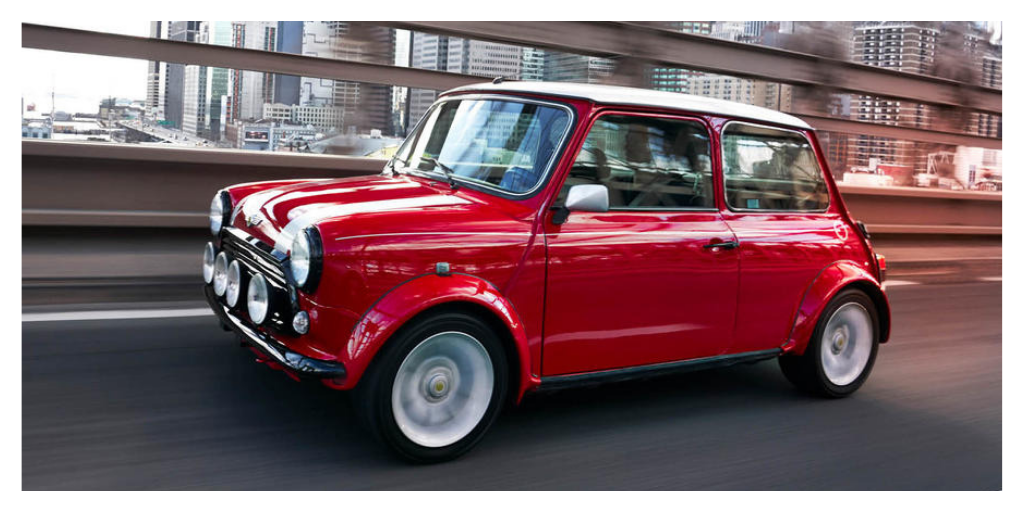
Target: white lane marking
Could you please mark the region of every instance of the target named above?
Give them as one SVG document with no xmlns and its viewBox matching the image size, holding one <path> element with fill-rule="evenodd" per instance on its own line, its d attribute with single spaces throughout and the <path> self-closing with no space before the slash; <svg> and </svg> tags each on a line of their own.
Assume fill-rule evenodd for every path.
<svg viewBox="0 0 1024 512">
<path fill-rule="evenodd" d="M 902 270 L 898 272 L 891 272 L 890 275 L 909 276 L 923 276 L 942 275 L 951 274 L 955 272 L 952 270 L 920 271 L 910 271 Z"/>
<path fill-rule="evenodd" d="M 978 279 L 982 281 L 993 282 L 1001 282 L 1003 277 L 999 276 L 992 276 L 990 277 L 981 277 Z"/>
<path fill-rule="evenodd" d="M 917 285 L 922 284 L 914 281 L 898 280 L 887 280 L 883 282 L 883 288 L 894 286 L 906 286 Z"/>
<path fill-rule="evenodd" d="M 892 263 L 911 263 L 934 262 L 955 262 L 969 260 L 1002 260 L 1002 256 L 978 256 L 952 257 L 930 258 L 917 258 L 897 259 L 887 256 L 887 259 Z M 881 251 L 884 255 L 884 250 Z"/>
<path fill-rule="evenodd" d="M 213 315 L 213 311 L 208 308 L 191 308 L 187 309 L 159 309 L 137 310 L 118 310 L 96 311 L 30 313 L 22 313 L 22 322 L 49 322 L 72 321 L 107 320 L 150 319 L 197 317 Z"/>
</svg>

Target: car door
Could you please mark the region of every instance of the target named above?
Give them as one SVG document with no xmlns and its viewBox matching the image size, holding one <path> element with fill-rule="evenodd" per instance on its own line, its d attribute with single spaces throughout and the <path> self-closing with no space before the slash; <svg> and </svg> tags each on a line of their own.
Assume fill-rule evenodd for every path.
<svg viewBox="0 0 1024 512">
<path fill-rule="evenodd" d="M 581 184 L 601 184 L 609 190 L 609 212 L 571 212 L 560 225 L 551 214 L 546 218 L 545 233 L 548 254 L 543 353 L 543 375 L 548 376 L 612 369 L 719 355 L 729 347 L 733 328 L 737 290 L 738 256 L 728 245 L 735 239 L 716 206 L 707 125 L 700 119 L 616 111 L 604 113 L 593 121 L 587 136 L 565 180 L 555 206 L 563 205 L 570 187 Z"/>
<path fill-rule="evenodd" d="M 725 201 L 722 217 L 739 239 L 740 274 L 735 343 L 729 352 L 746 352 L 780 347 L 788 340 L 797 310 L 805 292 L 818 274 L 844 254 L 855 239 L 832 202 L 822 166 L 811 142 L 803 132 L 742 122 L 729 122 L 722 128 L 721 139 Z"/>
</svg>

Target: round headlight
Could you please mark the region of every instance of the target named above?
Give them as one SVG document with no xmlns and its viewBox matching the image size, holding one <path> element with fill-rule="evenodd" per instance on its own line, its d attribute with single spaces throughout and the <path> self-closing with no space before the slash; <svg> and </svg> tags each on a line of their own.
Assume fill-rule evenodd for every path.
<svg viewBox="0 0 1024 512">
<path fill-rule="evenodd" d="M 311 254 L 310 247 L 310 241 L 307 232 L 303 231 L 294 240 L 291 249 L 291 254 L 289 259 L 292 276 L 297 286 L 302 287 L 307 283 L 310 273 Z"/>
<path fill-rule="evenodd" d="M 251 279 L 248 287 L 247 298 L 247 307 L 249 316 L 252 321 L 257 324 L 261 324 L 266 318 L 268 310 L 269 300 L 268 290 L 266 281 L 262 274 L 257 273 Z"/>
<path fill-rule="evenodd" d="M 306 293 L 313 293 L 317 287 L 323 264 L 323 246 L 319 232 L 315 226 L 306 228 L 297 235 L 292 242 L 289 259 L 289 272 L 291 276 L 291 282 Z"/>
<path fill-rule="evenodd" d="M 225 193 L 218 192 L 211 201 L 209 216 L 211 233 L 215 236 L 219 235 L 225 220 L 227 218 L 230 205 Z"/>
<path fill-rule="evenodd" d="M 202 270 L 204 282 L 208 284 L 212 282 L 214 274 L 214 269 L 216 254 L 215 248 L 212 243 L 207 243 L 203 255 L 203 265 Z"/>
<path fill-rule="evenodd" d="M 234 260 L 229 264 L 227 272 L 226 303 L 231 307 L 235 307 L 237 305 L 240 293 L 241 283 L 241 270 L 238 260 Z"/>
<path fill-rule="evenodd" d="M 216 256 L 214 267 L 213 280 L 214 293 L 218 296 L 223 296 L 227 287 L 227 270 L 228 264 L 227 255 L 223 252 Z"/>
</svg>

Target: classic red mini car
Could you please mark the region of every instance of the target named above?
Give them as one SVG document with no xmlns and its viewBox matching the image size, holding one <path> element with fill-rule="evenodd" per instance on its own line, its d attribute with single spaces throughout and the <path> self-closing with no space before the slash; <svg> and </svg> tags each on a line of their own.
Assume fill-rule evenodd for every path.
<svg viewBox="0 0 1024 512">
<path fill-rule="evenodd" d="M 863 384 L 890 329 L 890 310 L 882 285 L 885 260 L 875 255 L 863 225 L 850 218 L 811 128 L 798 118 L 766 109 L 687 95 L 617 87 L 560 83 L 500 82 L 467 86 L 443 93 L 379 175 L 333 180 L 301 180 L 240 184 L 218 192 L 210 207 L 211 230 L 216 240 L 205 247 L 203 270 L 208 301 L 223 323 L 250 345 L 260 360 L 295 377 L 316 379 L 335 389 L 353 390 L 357 411 L 371 431 L 401 455 L 421 462 L 456 458 L 479 441 L 504 406 L 531 391 L 777 358 L 786 377 L 800 388 L 833 398 L 851 394 Z"/>
</svg>

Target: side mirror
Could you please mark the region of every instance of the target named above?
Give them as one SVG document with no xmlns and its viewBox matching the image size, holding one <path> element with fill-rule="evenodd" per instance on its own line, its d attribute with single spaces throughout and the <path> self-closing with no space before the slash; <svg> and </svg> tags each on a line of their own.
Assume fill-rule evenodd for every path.
<svg viewBox="0 0 1024 512">
<path fill-rule="evenodd" d="M 606 186 L 598 184 L 580 184 L 570 188 L 565 205 L 568 210 L 573 211 L 605 212 L 609 210 L 609 194 Z"/>
<path fill-rule="evenodd" d="M 567 220 L 568 216 L 571 211 L 606 212 L 609 210 L 609 196 L 607 186 L 596 184 L 582 184 L 571 187 L 568 193 L 565 205 L 556 209 L 555 213 L 551 221 L 555 224 L 562 224 Z"/>
</svg>

